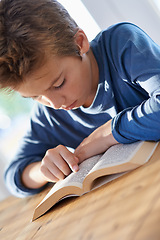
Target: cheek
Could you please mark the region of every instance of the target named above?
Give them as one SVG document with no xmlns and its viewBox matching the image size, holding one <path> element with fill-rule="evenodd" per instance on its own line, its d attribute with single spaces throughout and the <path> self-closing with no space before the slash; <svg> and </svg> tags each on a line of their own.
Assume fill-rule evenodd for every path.
<svg viewBox="0 0 160 240">
<path fill-rule="evenodd" d="M 73 96 L 77 97 L 81 95 L 87 93 L 91 86 L 91 75 L 88 66 L 82 67 L 75 70 L 77 71 L 72 72 L 72 75 L 67 77 L 66 83 L 65 94 L 66 94 L 72 97 Z"/>
<path fill-rule="evenodd" d="M 74 97 L 81 95 L 84 91 L 85 93 L 86 87 L 84 83 L 83 78 L 79 78 L 75 81 L 75 83 L 71 85 L 73 86 L 70 86 L 69 92 L 72 93 L 72 96 L 76 96 Z"/>
</svg>

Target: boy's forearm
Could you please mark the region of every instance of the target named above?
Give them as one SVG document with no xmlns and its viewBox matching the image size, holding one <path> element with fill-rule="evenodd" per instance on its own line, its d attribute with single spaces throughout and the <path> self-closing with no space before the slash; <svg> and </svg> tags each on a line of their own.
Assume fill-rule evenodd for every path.
<svg viewBox="0 0 160 240">
<path fill-rule="evenodd" d="M 25 168 L 22 174 L 22 178 L 21 179 L 24 186 L 28 188 L 35 189 L 39 188 L 45 185 L 47 182 L 42 175 L 41 171 L 40 173 L 40 168 L 41 162 L 34 162 L 36 163 L 32 163 Z"/>
<path fill-rule="evenodd" d="M 75 155 L 79 158 L 80 162 L 81 162 L 90 157 L 94 155 L 100 154 L 104 152 L 110 147 L 113 145 L 118 144 L 112 133 L 111 126 L 111 120 L 109 120 L 109 121 L 98 128 L 93 132 L 85 139 L 82 142 L 77 148 L 75 151 Z"/>
</svg>

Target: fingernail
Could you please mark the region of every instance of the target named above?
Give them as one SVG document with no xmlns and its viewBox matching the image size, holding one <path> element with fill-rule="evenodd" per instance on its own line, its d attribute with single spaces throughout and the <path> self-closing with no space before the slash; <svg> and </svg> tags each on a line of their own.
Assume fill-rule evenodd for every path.
<svg viewBox="0 0 160 240">
<path fill-rule="evenodd" d="M 78 165 L 74 165 L 72 168 L 74 172 L 77 172 L 79 169 Z"/>
</svg>

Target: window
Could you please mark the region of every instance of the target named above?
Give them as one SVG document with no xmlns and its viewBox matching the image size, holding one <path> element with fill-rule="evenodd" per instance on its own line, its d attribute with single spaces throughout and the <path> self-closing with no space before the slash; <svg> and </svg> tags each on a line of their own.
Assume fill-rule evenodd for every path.
<svg viewBox="0 0 160 240">
<path fill-rule="evenodd" d="M 73 18 L 75 20 L 79 27 L 83 29 L 87 36 L 90 42 L 98 33 L 99 33 L 101 29 L 100 28 L 94 19 L 90 14 L 87 9 L 81 1 L 82 0 L 59 0 L 60 3 L 67 9 L 69 13 Z"/>
</svg>

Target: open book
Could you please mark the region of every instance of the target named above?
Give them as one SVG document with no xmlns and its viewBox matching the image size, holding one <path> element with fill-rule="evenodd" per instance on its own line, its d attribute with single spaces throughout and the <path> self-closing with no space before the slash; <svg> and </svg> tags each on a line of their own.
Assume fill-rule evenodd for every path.
<svg viewBox="0 0 160 240">
<path fill-rule="evenodd" d="M 103 154 L 92 157 L 86 160 L 79 165 L 79 171 L 75 173 L 72 173 L 64 179 L 59 181 L 53 186 L 49 192 L 36 208 L 34 212 L 33 219 L 34 220 L 41 216 L 55 204 L 64 198 L 71 196 L 80 196 L 117 178 L 131 170 L 132 170 L 146 163 L 149 159 L 153 153 L 158 143 L 152 142 L 139 141 L 135 143 L 129 144 L 118 144 L 111 147 Z"/>
</svg>

